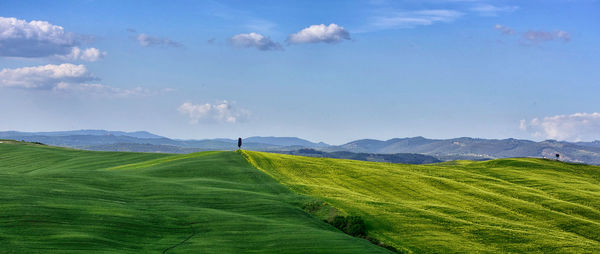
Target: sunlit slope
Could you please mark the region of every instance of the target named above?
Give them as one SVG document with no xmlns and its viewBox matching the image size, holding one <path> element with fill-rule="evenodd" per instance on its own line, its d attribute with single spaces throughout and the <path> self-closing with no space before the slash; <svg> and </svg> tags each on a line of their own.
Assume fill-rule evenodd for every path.
<svg viewBox="0 0 600 254">
<path fill-rule="evenodd" d="M 368 226 L 369 234 L 377 238 L 414 252 L 490 252 L 517 252 L 600 253 L 600 167 L 580 165 L 537 159 L 505 159 L 483 162 L 459 162 L 423 165 L 406 165 L 294 156 L 255 152 L 245 152 L 250 162 L 296 192 L 317 197 L 350 214 L 363 216 Z"/>
<path fill-rule="evenodd" d="M 92 252 L 115 253 L 297 253 L 384 253 L 388 251 L 361 239 L 350 237 L 304 212 L 297 203 L 304 202 L 301 198 L 265 174 L 252 167 L 238 152 L 209 152 L 181 155 L 82 151 L 3 141 L 0 145 L 0 253 L 88 253 Z"/>
</svg>

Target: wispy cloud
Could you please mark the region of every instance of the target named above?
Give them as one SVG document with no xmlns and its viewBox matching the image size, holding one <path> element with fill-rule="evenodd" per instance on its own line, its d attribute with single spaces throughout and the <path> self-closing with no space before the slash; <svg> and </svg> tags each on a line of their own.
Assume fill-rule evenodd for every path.
<svg viewBox="0 0 600 254">
<path fill-rule="evenodd" d="M 315 43 L 323 42 L 326 43 L 335 43 L 340 42 L 344 40 L 350 40 L 350 33 L 343 27 L 333 23 L 326 26 L 325 24 L 316 25 L 312 25 L 296 33 L 292 34 L 288 36 L 287 42 L 292 44 Z"/>
<path fill-rule="evenodd" d="M 484 16 L 497 16 L 502 13 L 508 13 L 513 12 L 519 9 L 519 7 L 517 6 L 496 6 L 489 4 L 478 4 L 470 8 L 470 10 L 476 12 L 481 15 Z"/>
<path fill-rule="evenodd" d="M 239 34 L 235 35 L 228 40 L 232 45 L 236 47 L 251 48 L 255 48 L 262 51 L 277 50 L 283 50 L 282 46 L 278 43 L 274 42 L 269 38 L 257 33 L 250 33 L 246 34 Z"/>
<path fill-rule="evenodd" d="M 512 28 L 498 24 L 497 23 L 494 27 L 495 29 L 503 34 L 508 35 L 514 34 L 514 30 Z"/>
<path fill-rule="evenodd" d="M 52 24 L 46 21 L 38 21 L 34 20 L 29 22 L 14 18 L 0 17 L 0 56 L 30 58 L 55 57 L 72 60 L 96 61 L 106 54 L 95 48 L 81 49 L 78 46 L 87 40 L 84 37 L 65 31 L 63 27 Z"/>
<path fill-rule="evenodd" d="M 596 113 L 576 113 L 569 115 L 559 115 L 540 118 L 534 118 L 529 121 L 525 120 L 521 120 L 520 125 L 520 129 L 528 132 L 532 135 L 539 138 L 574 141 L 593 140 L 600 139 L 600 117 L 600 113 L 594 112 Z"/>
<path fill-rule="evenodd" d="M 256 18 L 249 18 L 249 20 L 245 22 L 246 23 L 242 26 L 249 31 L 253 31 L 264 34 L 268 34 L 273 33 L 278 24 L 275 23 L 267 20 Z"/>
<path fill-rule="evenodd" d="M 136 39 L 138 42 L 140 46 L 145 47 L 153 46 L 174 47 L 180 47 L 184 45 L 180 43 L 169 39 L 164 37 L 151 36 L 143 33 L 142 33 L 138 35 L 137 35 Z"/>
<path fill-rule="evenodd" d="M 127 31 L 133 34 L 134 34 L 133 39 L 137 41 L 140 46 L 145 47 L 157 47 L 155 46 L 162 47 L 183 47 L 183 44 L 179 42 L 174 41 L 168 38 L 164 37 L 149 35 L 145 33 L 138 33 L 136 29 L 130 28 L 128 28 Z"/>
<path fill-rule="evenodd" d="M 465 14 L 457 10 L 442 9 L 427 9 L 429 10 L 406 11 L 395 11 L 386 13 L 373 17 L 369 25 L 378 29 L 387 29 L 410 28 L 418 26 L 426 26 L 441 22 L 452 22 Z"/>
<path fill-rule="evenodd" d="M 390 29 L 394 29 L 413 28 L 421 26 L 428 26 L 443 23 L 450 23 L 460 18 L 472 16 L 476 15 L 481 16 L 498 16 L 502 14 L 514 12 L 520 8 L 516 5 L 492 4 L 491 1 L 483 0 L 430 0 L 416 1 L 408 3 L 388 0 L 372 0 L 367 2 L 371 8 L 366 8 L 369 17 L 365 25 L 356 29 L 351 29 L 352 32 L 358 33 Z M 413 8 L 418 6 L 422 8 Z"/>
<path fill-rule="evenodd" d="M 530 45 L 532 44 L 536 45 L 545 42 L 554 41 L 558 41 L 569 42 L 571 39 L 571 35 L 569 32 L 562 30 L 549 31 L 539 30 L 529 30 L 523 33 L 518 33 L 521 35 L 522 39 L 521 43 L 525 45 Z M 505 35 L 512 35 L 516 32 L 511 28 L 500 24 L 496 24 L 493 28 Z"/>
<path fill-rule="evenodd" d="M 65 83 L 67 84 L 62 84 L 54 89 L 52 90 L 55 92 L 70 94 L 88 95 L 108 97 L 139 97 L 152 96 L 167 93 L 173 91 L 173 89 L 167 88 L 158 90 L 154 90 L 138 86 L 134 88 L 128 88 L 128 89 L 109 86 L 97 83 L 91 84 L 73 84 Z"/>
<path fill-rule="evenodd" d="M 571 37 L 570 33 L 565 31 L 559 30 L 553 32 L 536 30 L 529 30 L 523 34 L 523 38 L 528 41 L 536 44 L 542 42 L 558 40 L 565 42 L 566 42 L 570 41 Z"/>
<path fill-rule="evenodd" d="M 278 34 L 276 30 L 278 24 L 257 15 L 247 8 L 242 9 L 236 8 L 232 5 L 230 5 L 217 1 L 204 1 L 209 6 L 207 9 L 209 15 L 234 23 L 238 26 L 238 28 L 244 31 L 252 31 L 256 33 L 273 35 L 274 34 Z"/>
<path fill-rule="evenodd" d="M 247 110 L 235 107 L 233 103 L 225 101 L 213 104 L 208 103 L 202 104 L 194 104 L 190 102 L 186 102 L 179 106 L 178 111 L 182 114 L 188 116 L 191 124 L 196 124 L 200 122 L 227 123 L 236 123 L 246 119 L 249 114 Z"/>
</svg>

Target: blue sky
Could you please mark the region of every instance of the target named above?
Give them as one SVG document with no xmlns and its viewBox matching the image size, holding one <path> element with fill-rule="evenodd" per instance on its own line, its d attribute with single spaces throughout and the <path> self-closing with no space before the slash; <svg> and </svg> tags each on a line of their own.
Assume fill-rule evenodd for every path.
<svg viewBox="0 0 600 254">
<path fill-rule="evenodd" d="M 432 138 L 470 137 L 581 140 L 600 140 L 600 2 L 588 0 L 574 1 L 462 1 L 458 0 L 398 1 L 365 1 L 1 1 L 0 7 L 0 130 L 41 131 L 81 129 L 144 130 L 174 138 L 200 138 L 263 136 L 295 136 L 337 144 L 361 138 L 387 139 L 396 137 L 421 136 Z"/>
</svg>

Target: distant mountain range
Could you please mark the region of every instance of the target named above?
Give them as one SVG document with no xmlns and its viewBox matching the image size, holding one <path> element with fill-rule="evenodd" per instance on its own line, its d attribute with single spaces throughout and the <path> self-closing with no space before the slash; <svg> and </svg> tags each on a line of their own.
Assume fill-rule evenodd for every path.
<svg viewBox="0 0 600 254">
<path fill-rule="evenodd" d="M 583 146 L 600 147 L 600 141 L 594 141 L 590 142 L 577 142 L 576 144 Z"/>
<path fill-rule="evenodd" d="M 12 131 L 0 132 L 0 136 L 3 137 L 14 136 L 14 137 L 37 136 L 84 136 L 88 135 L 93 136 L 124 136 L 138 138 L 165 138 L 145 131 L 128 132 L 118 131 L 94 130 L 75 130 L 73 131 L 66 131 L 44 132 L 22 132 Z"/>
<path fill-rule="evenodd" d="M 75 131 L 45 132 L 22 132 L 12 131 L 0 132 L 0 139 L 7 139 L 22 140 L 32 142 L 39 142 L 50 145 L 92 150 L 115 151 L 152 152 L 170 152 L 177 151 L 183 153 L 198 151 L 213 150 L 232 150 L 237 149 L 237 139 L 228 139 L 224 138 L 196 140 L 183 140 L 171 139 L 143 131 L 137 132 L 106 131 L 104 130 L 77 130 Z M 272 151 L 293 150 L 305 148 L 325 148 L 331 146 L 324 143 L 314 143 L 307 140 L 294 137 L 250 137 L 244 139 L 244 148 L 251 150 L 264 151 L 268 150 Z"/>
<path fill-rule="evenodd" d="M 327 147 L 331 146 L 322 142 L 318 143 L 314 143 L 307 140 L 302 139 L 295 137 L 250 137 L 245 139 L 245 142 L 250 143 L 259 143 L 275 145 L 282 146 L 299 146 L 311 148 L 323 147 Z"/>
<path fill-rule="evenodd" d="M 398 138 L 385 141 L 367 139 L 354 141 L 340 146 L 327 148 L 334 150 L 344 150 L 354 152 L 364 152 L 388 154 L 389 153 L 420 153 L 434 156 L 442 160 L 469 159 L 488 159 L 518 157 L 528 157 L 555 158 L 555 154 L 561 154 L 559 159 L 574 162 L 593 164 L 600 164 L 600 146 L 598 141 L 573 143 L 569 142 L 550 140 L 538 142 L 528 140 L 510 139 L 482 139 L 465 137 L 452 139 L 428 139 L 421 137 L 416 137 L 412 138 Z"/>
<path fill-rule="evenodd" d="M 479 160 L 514 157 L 529 157 L 554 158 L 557 153 L 566 161 L 592 164 L 600 164 L 600 141 L 586 142 L 569 142 L 550 140 L 538 142 L 528 140 L 510 139 L 482 139 L 465 137 L 452 139 L 429 139 L 421 137 L 405 138 L 398 138 L 387 140 L 362 139 L 338 146 L 312 142 L 304 139 L 293 137 L 250 137 L 244 139 L 243 148 L 248 150 L 265 151 L 311 156 L 395 162 L 393 161 L 410 161 L 412 157 L 416 164 L 434 162 L 431 158 L 443 161 L 460 159 Z M 82 149 L 104 151 L 159 152 L 168 153 L 187 153 L 210 150 L 237 150 L 237 139 L 226 139 L 180 140 L 167 138 L 144 131 L 134 132 L 109 131 L 101 130 L 78 130 L 76 131 L 42 132 L 20 132 L 12 131 L 0 132 L 0 139 L 10 139 L 44 143 L 50 145 L 70 147 Z M 427 155 L 427 157 L 419 157 L 415 154 Z M 396 154 L 390 158 L 389 154 Z"/>
</svg>

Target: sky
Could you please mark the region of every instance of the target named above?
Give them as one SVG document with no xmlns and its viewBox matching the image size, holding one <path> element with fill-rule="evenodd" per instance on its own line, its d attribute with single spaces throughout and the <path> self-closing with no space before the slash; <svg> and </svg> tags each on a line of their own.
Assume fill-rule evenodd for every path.
<svg viewBox="0 0 600 254">
<path fill-rule="evenodd" d="M 398 137 L 452 138 L 457 137 L 544 139 L 576 141 L 600 140 L 600 2 L 591 0 L 529 1 L 448 0 L 364 1 L 18 1 L 2 0 L 0 4 L 0 131 L 48 131 L 90 129 L 133 131 L 143 130 L 168 137 L 184 139 L 229 138 L 256 136 L 293 136 L 335 144 L 366 138 L 385 140 Z"/>
</svg>

